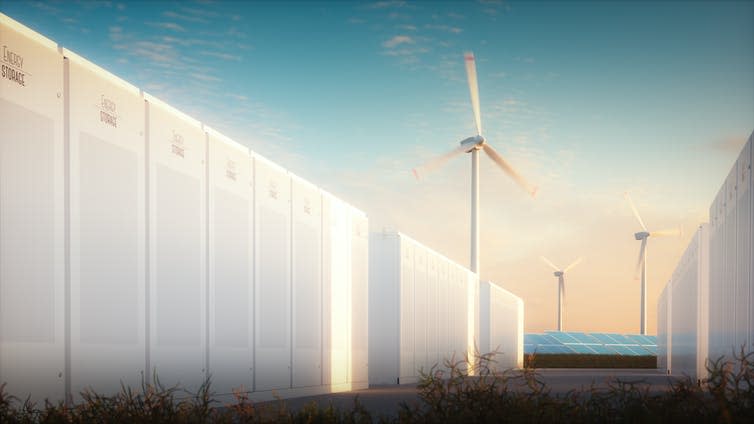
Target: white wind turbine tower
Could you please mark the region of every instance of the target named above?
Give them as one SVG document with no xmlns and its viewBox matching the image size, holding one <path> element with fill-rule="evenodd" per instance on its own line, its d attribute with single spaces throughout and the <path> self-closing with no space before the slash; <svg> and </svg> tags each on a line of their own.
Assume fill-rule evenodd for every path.
<svg viewBox="0 0 754 424">
<path fill-rule="evenodd" d="M 554 276 L 558 278 L 558 308 L 557 331 L 563 331 L 562 320 L 563 303 L 565 295 L 564 278 L 565 273 L 572 269 L 581 262 L 583 258 L 579 258 L 564 269 L 559 268 L 542 255 L 541 259 L 555 271 Z"/>
<path fill-rule="evenodd" d="M 441 166 L 454 157 L 462 153 L 471 153 L 472 166 L 471 201 L 471 261 L 470 270 L 479 274 L 479 158 L 478 151 L 482 150 L 507 174 L 518 184 L 533 196 L 536 194 L 536 187 L 531 187 L 510 165 L 497 151 L 488 144 L 486 138 L 482 134 L 478 88 L 475 61 L 473 53 L 467 52 L 464 56 L 468 83 L 477 134 L 460 141 L 460 146 L 443 155 L 428 162 L 413 171 L 417 179 L 421 176 Z"/>
<path fill-rule="evenodd" d="M 642 240 L 635 272 L 638 273 L 641 269 L 641 307 L 640 330 L 642 335 L 646 335 L 646 291 L 647 265 L 646 261 L 647 255 L 647 245 L 648 237 L 682 236 L 681 228 L 659 231 L 649 231 L 645 225 L 628 193 L 624 194 L 634 214 L 643 230 L 634 234 L 635 240 Z M 636 280 L 637 275 L 633 276 Z"/>
</svg>

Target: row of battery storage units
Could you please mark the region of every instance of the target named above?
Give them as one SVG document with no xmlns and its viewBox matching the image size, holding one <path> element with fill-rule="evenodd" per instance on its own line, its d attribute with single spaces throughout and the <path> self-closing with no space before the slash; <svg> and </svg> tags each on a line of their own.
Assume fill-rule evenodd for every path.
<svg viewBox="0 0 754 424">
<path fill-rule="evenodd" d="M 754 276 L 752 272 L 752 264 L 754 260 L 752 253 L 752 229 L 754 222 L 752 191 L 752 175 L 751 171 L 754 137 L 752 133 L 713 202 L 710 208 L 709 330 L 709 354 L 711 359 L 725 358 L 733 359 L 734 351 L 737 355 L 743 347 L 746 352 L 754 350 L 754 311 L 751 306 L 754 302 Z"/>
<path fill-rule="evenodd" d="M 213 390 L 223 396 L 239 386 L 263 399 L 276 390 L 281 397 L 367 386 L 367 299 L 368 233 L 366 216 L 357 210 L 81 58 L 0 14 L 0 40 L 5 51 L 0 89 L 0 127 L 4 129 L 0 149 L 0 381 L 7 382 L 6 391 L 22 398 L 61 400 L 88 388 L 105 395 L 150 381 L 155 370 L 162 384 L 195 390 L 211 375 Z"/>
<path fill-rule="evenodd" d="M 369 384 L 403 384 L 417 382 L 423 372 L 428 373 L 433 369 L 448 372 L 448 361 L 454 362 L 465 368 L 464 360 L 468 356 L 473 362 L 475 351 L 486 353 L 497 348 L 500 353 L 495 359 L 498 366 L 505 368 L 521 367 L 523 359 L 523 304 L 520 299 L 490 283 L 480 283 L 476 274 L 401 233 L 384 231 L 370 234 L 369 335 Z M 480 330 L 486 332 L 480 338 Z"/>
<path fill-rule="evenodd" d="M 705 379 L 708 354 L 708 340 L 709 256 L 709 224 L 702 224 L 696 232 L 658 300 L 658 352 L 657 356 L 658 368 L 679 376 L 688 376 L 695 380 Z"/>
</svg>

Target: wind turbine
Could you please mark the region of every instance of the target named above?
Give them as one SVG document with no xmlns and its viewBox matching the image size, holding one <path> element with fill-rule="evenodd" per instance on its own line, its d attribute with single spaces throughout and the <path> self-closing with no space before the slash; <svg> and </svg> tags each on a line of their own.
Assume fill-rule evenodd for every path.
<svg viewBox="0 0 754 424">
<path fill-rule="evenodd" d="M 565 295 L 564 280 L 564 274 L 570 270 L 581 262 L 583 258 L 580 257 L 564 269 L 559 268 L 546 258 L 543 256 L 540 258 L 555 271 L 554 276 L 558 278 L 558 283 L 559 287 L 558 294 L 558 310 L 557 331 L 563 331 L 562 320 L 563 303 Z"/>
<path fill-rule="evenodd" d="M 637 264 L 634 279 L 638 278 L 636 274 L 641 270 L 641 306 L 640 329 L 642 335 L 646 335 L 646 289 L 647 265 L 646 261 L 647 255 L 647 242 L 649 237 L 681 236 L 682 232 L 680 228 L 660 231 L 649 231 L 645 225 L 627 191 L 624 196 L 628 202 L 635 216 L 643 230 L 634 234 L 636 241 L 641 240 L 641 245 Z"/>
<path fill-rule="evenodd" d="M 418 168 L 414 168 L 413 172 L 417 179 L 422 175 L 440 167 L 452 158 L 462 153 L 471 153 L 472 168 L 471 189 L 471 262 L 470 267 L 471 271 L 479 274 L 479 175 L 479 150 L 483 150 L 495 163 L 519 185 L 533 196 L 536 194 L 536 187 L 531 187 L 492 146 L 488 144 L 486 139 L 482 134 L 482 130 L 477 79 L 475 61 L 473 53 L 467 52 L 464 56 L 468 83 L 473 113 L 477 134 L 460 141 L 460 146 L 443 155 L 428 162 Z"/>
</svg>

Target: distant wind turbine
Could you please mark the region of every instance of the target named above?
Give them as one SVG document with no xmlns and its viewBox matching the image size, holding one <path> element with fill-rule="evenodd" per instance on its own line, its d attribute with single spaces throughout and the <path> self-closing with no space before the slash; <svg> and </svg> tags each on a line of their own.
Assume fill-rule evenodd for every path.
<svg viewBox="0 0 754 424">
<path fill-rule="evenodd" d="M 532 196 L 536 194 L 536 188 L 529 185 L 493 147 L 486 143 L 486 139 L 482 134 L 482 130 L 477 79 L 475 61 L 473 53 L 468 52 L 464 55 L 474 119 L 477 135 L 465 139 L 460 142 L 460 146 L 441 156 L 436 158 L 413 170 L 414 174 L 418 180 L 423 175 L 442 166 L 452 158 L 462 153 L 471 153 L 472 165 L 471 210 L 471 259 L 470 270 L 476 273 L 480 273 L 479 252 L 479 166 L 478 150 L 483 150 L 499 167 Z"/>
<path fill-rule="evenodd" d="M 643 231 L 633 234 L 636 240 L 642 240 L 635 272 L 634 279 L 637 279 L 639 270 L 641 270 L 641 306 L 640 331 L 642 335 L 646 335 L 646 301 L 647 255 L 647 241 L 650 236 L 656 237 L 681 236 L 682 232 L 680 228 L 660 231 L 649 231 L 645 225 L 627 191 L 624 195 L 630 206 Z"/>
<path fill-rule="evenodd" d="M 564 269 L 559 268 L 542 255 L 541 259 L 555 271 L 554 276 L 558 278 L 558 308 L 557 331 L 563 331 L 562 318 L 563 304 L 565 295 L 564 278 L 565 273 L 572 269 L 581 262 L 583 258 L 580 257 Z"/>
</svg>

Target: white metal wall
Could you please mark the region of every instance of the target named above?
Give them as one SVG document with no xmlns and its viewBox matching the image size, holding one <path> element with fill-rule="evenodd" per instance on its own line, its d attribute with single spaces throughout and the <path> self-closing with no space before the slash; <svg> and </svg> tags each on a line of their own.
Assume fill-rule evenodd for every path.
<svg viewBox="0 0 754 424">
<path fill-rule="evenodd" d="M 672 331 L 663 330 L 671 339 L 666 343 L 673 348 L 669 352 L 672 373 L 676 375 L 686 375 L 696 379 L 706 377 L 706 373 L 708 313 L 706 302 L 709 282 L 708 262 L 709 258 L 709 228 L 708 224 L 703 224 L 698 229 L 680 260 L 666 288 L 670 295 L 671 304 L 669 309 L 670 313 L 666 318 Z"/>
<path fill-rule="evenodd" d="M 708 337 L 709 355 L 713 360 L 723 356 L 729 359 L 743 347 L 750 351 L 754 337 L 754 329 L 751 303 L 754 299 L 752 268 L 752 226 L 754 222 L 751 172 L 753 133 L 744 147 L 710 208 L 710 217 L 709 310 Z"/>
<path fill-rule="evenodd" d="M 255 284 L 255 390 L 264 391 L 291 387 L 291 215 L 291 179 L 285 170 L 258 155 L 254 155 L 255 213 L 255 269 L 256 273 Z"/>
<path fill-rule="evenodd" d="M 465 279 L 464 268 L 401 233 L 384 231 L 370 234 L 370 292 L 369 301 L 371 314 L 369 328 L 369 379 L 371 384 L 411 383 L 417 381 L 420 370 L 428 371 L 436 364 L 439 370 L 445 368 L 443 362 L 454 357 L 459 361 L 467 350 L 467 316 L 463 315 L 470 281 Z"/>
<path fill-rule="evenodd" d="M 135 387 L 141 383 L 141 376 L 146 368 L 145 318 L 146 196 L 144 101 L 138 89 L 122 81 L 71 52 L 64 50 L 68 75 L 68 86 L 70 170 L 70 374 L 71 393 L 77 393 L 87 387 L 107 393 L 119 390 L 121 383 Z"/>
<path fill-rule="evenodd" d="M 363 212 L 309 184 L 106 71 L 0 14 L 0 38 L 6 49 L 0 86 L 0 123 L 7 138 L 0 146 L 0 380 L 17 396 L 58 401 L 89 387 L 104 396 L 121 390 L 121 383 L 136 388 L 156 370 L 163 385 L 194 389 L 211 374 L 215 391 L 222 395 L 242 386 L 257 400 L 271 398 L 273 388 L 282 397 L 366 387 L 368 379 L 368 221 Z"/>
<path fill-rule="evenodd" d="M 523 367 L 523 301 L 513 294 L 491 282 L 483 281 L 480 284 L 479 300 L 480 304 L 479 326 L 480 330 L 479 341 L 479 349 L 482 354 L 497 352 L 492 358 L 491 366 L 499 370 Z"/>
<path fill-rule="evenodd" d="M 322 265 L 322 197 L 319 189 L 302 179 L 292 175 L 292 197 L 291 206 L 293 222 L 292 233 L 292 289 L 293 315 L 292 319 L 293 331 L 292 386 L 297 387 L 316 386 L 322 384 L 322 324 L 321 320 Z"/>
<path fill-rule="evenodd" d="M 502 289 L 488 283 L 479 284 L 477 275 L 401 233 L 385 231 L 370 234 L 370 306 L 371 316 L 369 328 L 370 345 L 370 384 L 412 383 L 418 380 L 420 370 L 429 371 L 434 365 L 440 370 L 445 370 L 444 360 L 462 361 L 467 353 L 473 354 L 477 347 L 483 354 L 491 343 L 501 347 L 503 354 L 494 359 L 504 368 L 523 366 L 523 301 Z"/>
<path fill-rule="evenodd" d="M 0 43 L 10 57 L 2 56 L 2 78 L 0 82 L 0 127 L 3 131 L 0 146 L 0 260 L 0 381 L 8 382 L 5 391 L 23 398 L 33 392 L 33 401 L 61 398 L 64 392 L 65 350 L 65 257 L 64 219 L 65 215 L 64 136 L 64 86 L 63 61 L 55 43 L 31 31 L 0 14 Z"/>
<path fill-rule="evenodd" d="M 149 342 L 148 367 L 150 374 L 155 371 L 161 382 L 168 384 L 179 384 L 187 390 L 195 391 L 206 379 L 207 291 L 206 258 L 206 158 L 207 150 L 206 135 L 199 123 L 151 96 L 145 94 L 147 115 L 149 225 L 148 223 L 148 318 Z"/>
<path fill-rule="evenodd" d="M 236 144 L 214 130 L 206 128 L 208 136 L 208 191 L 209 309 L 208 314 L 209 336 L 209 368 L 211 372 L 213 388 L 218 394 L 230 394 L 234 388 L 253 389 L 253 342 L 254 338 L 253 263 L 253 193 L 252 162 L 247 148 Z"/>
</svg>

